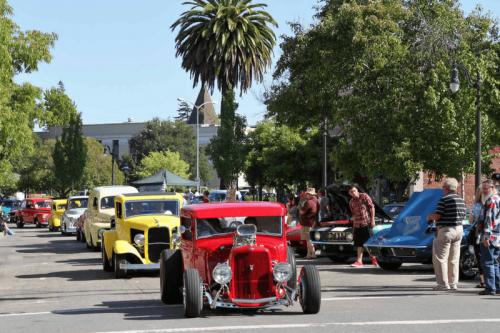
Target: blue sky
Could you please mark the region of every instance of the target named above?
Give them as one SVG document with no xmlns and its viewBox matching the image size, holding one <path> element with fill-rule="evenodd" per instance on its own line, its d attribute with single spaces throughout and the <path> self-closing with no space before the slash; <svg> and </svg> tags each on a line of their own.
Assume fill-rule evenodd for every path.
<svg viewBox="0 0 500 333">
<path fill-rule="evenodd" d="M 13 20 L 24 30 L 39 30 L 45 32 L 55 32 L 60 36 L 52 52 L 54 58 L 50 64 L 42 64 L 37 73 L 17 75 L 16 83 L 29 82 L 44 89 L 56 86 L 60 79 L 64 83 L 68 96 L 78 105 L 78 111 L 82 112 L 84 124 L 123 122 L 132 117 L 136 121 L 147 121 L 157 116 L 163 119 L 176 117 L 180 97 L 194 101 L 200 89 L 200 84 L 195 89 L 188 73 L 181 68 L 181 59 L 175 57 L 175 39 L 178 29 L 172 32 L 170 26 L 189 6 L 183 5 L 181 0 L 7 0 L 14 11 Z M 303 24 L 311 24 L 317 0 L 255 0 L 254 3 L 268 3 L 267 11 L 275 18 L 280 28 L 274 30 L 277 36 L 292 33 L 286 22 L 297 21 Z M 246 116 L 250 125 L 255 124 L 262 119 L 265 109 L 250 91 L 237 100 L 240 105 L 238 112 Z M 467 14 L 479 3 L 499 17 L 498 10 L 494 3 L 498 0 L 463 0 L 462 7 Z M 280 54 L 279 39 L 275 45 L 273 67 Z M 221 102 L 221 94 L 215 89 L 211 99 Z M 262 88 L 254 83 L 252 91 L 258 94 Z M 268 81 L 274 69 L 268 69 Z"/>
</svg>

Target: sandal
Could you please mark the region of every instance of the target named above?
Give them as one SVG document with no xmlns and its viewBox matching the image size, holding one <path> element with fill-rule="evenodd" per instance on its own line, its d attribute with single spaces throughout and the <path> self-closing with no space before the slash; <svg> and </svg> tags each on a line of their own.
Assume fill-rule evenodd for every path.
<svg viewBox="0 0 500 333">
<path fill-rule="evenodd" d="M 474 288 L 479 288 L 483 289 L 487 286 L 483 283 L 481 283 L 475 286 L 477 287 Z"/>
</svg>

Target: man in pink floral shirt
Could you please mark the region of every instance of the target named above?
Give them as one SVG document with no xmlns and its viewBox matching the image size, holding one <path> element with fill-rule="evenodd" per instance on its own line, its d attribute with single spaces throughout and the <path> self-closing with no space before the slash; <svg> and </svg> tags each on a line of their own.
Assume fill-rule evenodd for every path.
<svg viewBox="0 0 500 333">
<path fill-rule="evenodd" d="M 494 183 L 490 180 L 486 180 L 481 184 L 483 195 L 482 199 L 484 206 L 480 216 L 481 220 L 479 221 L 478 230 L 481 234 L 481 264 L 483 268 L 485 284 L 486 284 L 485 290 L 478 293 L 480 295 L 491 295 L 500 294 L 500 273 L 498 259 L 500 252 L 500 195 L 496 192 Z"/>
</svg>

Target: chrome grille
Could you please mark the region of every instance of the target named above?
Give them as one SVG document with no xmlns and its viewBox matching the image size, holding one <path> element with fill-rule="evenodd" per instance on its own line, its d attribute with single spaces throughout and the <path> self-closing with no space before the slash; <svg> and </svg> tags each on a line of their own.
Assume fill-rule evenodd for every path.
<svg viewBox="0 0 500 333">
<path fill-rule="evenodd" d="M 159 262 L 161 252 L 165 249 L 170 249 L 170 235 L 168 227 L 160 227 L 158 228 L 150 228 L 148 232 L 148 237 L 147 244 L 152 244 L 148 246 L 148 258 L 150 262 L 155 263 Z M 154 244 L 159 243 L 161 244 Z"/>
</svg>

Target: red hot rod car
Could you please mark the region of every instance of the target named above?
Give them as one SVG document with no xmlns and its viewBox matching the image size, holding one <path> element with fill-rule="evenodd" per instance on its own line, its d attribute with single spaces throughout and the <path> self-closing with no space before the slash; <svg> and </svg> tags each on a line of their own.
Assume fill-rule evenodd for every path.
<svg viewBox="0 0 500 333">
<path fill-rule="evenodd" d="M 285 224 L 286 208 L 281 204 L 269 202 L 224 202 L 183 207 L 181 213 L 181 224 L 177 233 L 172 236 L 172 241 L 181 245 L 180 249 L 167 249 L 162 252 L 160 262 L 160 279 L 161 299 L 166 304 L 184 303 L 185 317 L 198 317 L 204 304 L 213 308 L 263 308 L 283 305 L 288 306 L 298 301 L 304 313 L 318 313 L 321 305 L 321 289 L 319 273 L 314 266 L 308 265 L 303 267 L 297 275 L 294 253 L 287 245 L 285 233 Z"/>
</svg>

